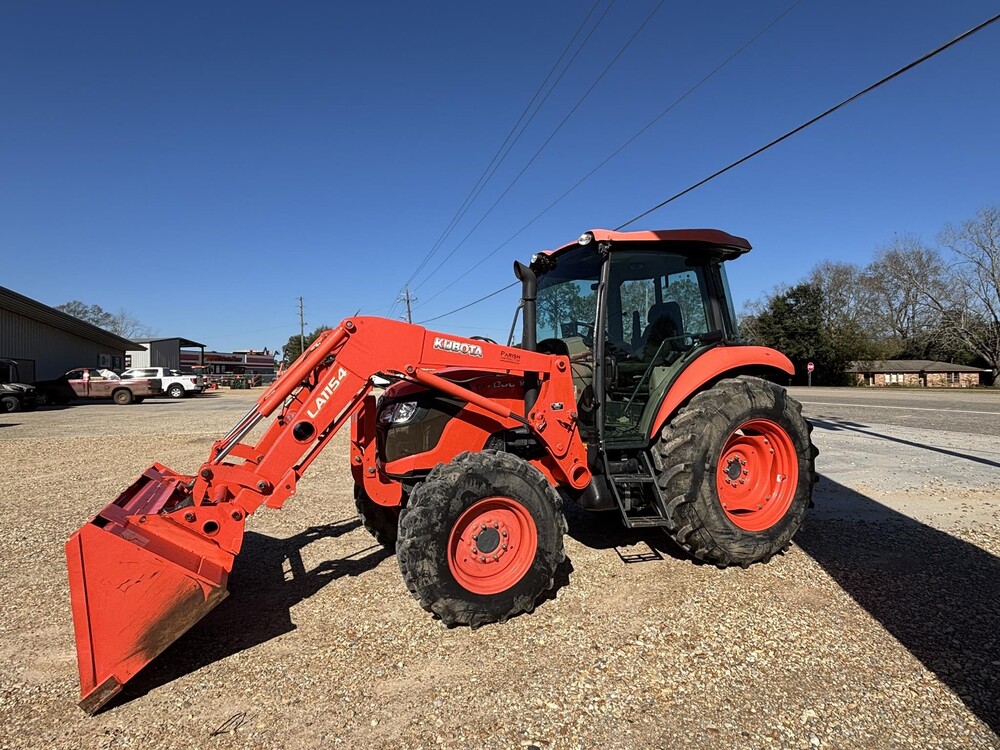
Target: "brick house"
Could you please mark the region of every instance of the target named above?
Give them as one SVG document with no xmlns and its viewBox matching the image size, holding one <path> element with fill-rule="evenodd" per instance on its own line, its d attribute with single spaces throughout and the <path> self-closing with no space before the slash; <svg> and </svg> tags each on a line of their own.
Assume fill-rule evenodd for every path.
<svg viewBox="0 0 1000 750">
<path fill-rule="evenodd" d="M 983 374 L 991 372 L 985 369 L 951 363 L 928 360 L 877 360 L 871 361 L 852 362 L 845 370 L 854 375 L 856 385 L 881 387 L 893 385 L 915 387 L 949 387 L 956 388 L 975 387 L 981 385 Z"/>
</svg>

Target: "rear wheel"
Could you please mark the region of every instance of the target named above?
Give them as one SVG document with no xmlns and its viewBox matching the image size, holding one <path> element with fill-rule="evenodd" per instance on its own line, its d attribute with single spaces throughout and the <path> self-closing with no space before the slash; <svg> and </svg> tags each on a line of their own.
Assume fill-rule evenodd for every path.
<svg viewBox="0 0 1000 750">
<path fill-rule="evenodd" d="M 743 376 L 722 381 L 694 397 L 665 427 L 653 453 L 667 506 L 668 532 L 680 546 L 697 558 L 723 567 L 764 562 L 788 547 L 811 504 L 816 450 L 811 441 L 811 426 L 801 417 L 801 406 L 779 386 L 755 377 Z"/>
<path fill-rule="evenodd" d="M 369 497 L 362 486 L 356 484 L 354 490 L 355 504 L 361 521 L 367 531 L 382 545 L 392 549 L 395 545 L 397 540 L 400 508 L 380 505 Z"/>
<path fill-rule="evenodd" d="M 167 390 L 167 394 L 172 398 L 178 399 L 185 396 L 185 389 L 181 384 L 175 383 L 169 386 Z"/>
<path fill-rule="evenodd" d="M 125 388 L 121 388 L 114 391 L 112 395 L 113 402 L 119 405 L 130 405 L 134 400 L 132 392 Z"/>
<path fill-rule="evenodd" d="M 565 558 L 563 542 L 566 526 L 559 496 L 537 469 L 518 457 L 493 451 L 461 454 L 450 463 L 438 466 L 414 489 L 400 518 L 397 556 L 406 586 L 424 608 L 440 617 L 445 624 L 478 626 L 502 621 L 532 610 L 539 597 L 554 586 L 555 571 Z"/>
<path fill-rule="evenodd" d="M 7 413 L 12 413 L 21 411 L 21 400 L 15 396 L 10 395 L 6 395 L 0 398 L 0 411 Z"/>
</svg>

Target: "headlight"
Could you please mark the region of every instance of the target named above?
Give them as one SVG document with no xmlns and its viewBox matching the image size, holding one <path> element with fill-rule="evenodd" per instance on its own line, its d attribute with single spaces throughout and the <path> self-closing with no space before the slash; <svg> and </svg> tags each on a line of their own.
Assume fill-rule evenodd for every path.
<svg viewBox="0 0 1000 750">
<path fill-rule="evenodd" d="M 399 402 L 391 404 L 382 411 L 379 418 L 382 423 L 389 424 L 403 424 L 407 423 L 413 419 L 417 413 L 418 404 L 411 400 L 410 402 Z"/>
</svg>

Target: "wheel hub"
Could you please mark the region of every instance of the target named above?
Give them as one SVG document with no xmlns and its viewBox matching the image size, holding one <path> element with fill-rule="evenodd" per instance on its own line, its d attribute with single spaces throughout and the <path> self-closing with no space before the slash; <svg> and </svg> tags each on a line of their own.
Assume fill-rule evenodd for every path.
<svg viewBox="0 0 1000 750">
<path fill-rule="evenodd" d="M 488 527 L 479 532 L 474 538 L 477 543 L 479 551 L 485 554 L 490 554 L 494 552 L 500 544 L 500 533 L 496 528 Z"/>
<path fill-rule="evenodd" d="M 730 457 L 725 469 L 725 474 L 731 481 L 740 478 L 741 468 L 740 458 L 736 456 Z"/>
</svg>

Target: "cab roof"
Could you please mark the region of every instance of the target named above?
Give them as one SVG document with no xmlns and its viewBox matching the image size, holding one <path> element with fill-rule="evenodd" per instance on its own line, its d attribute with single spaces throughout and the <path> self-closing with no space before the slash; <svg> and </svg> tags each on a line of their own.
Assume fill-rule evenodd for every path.
<svg viewBox="0 0 1000 750">
<path fill-rule="evenodd" d="M 752 248 L 748 240 L 716 229 L 683 229 L 622 232 L 604 229 L 593 229 L 581 235 L 580 239 L 553 250 L 541 251 L 544 255 L 555 256 L 590 242 L 580 243 L 588 234 L 592 237 L 591 241 L 617 243 L 649 243 L 652 250 L 655 243 L 698 245 L 723 249 L 727 257 L 734 257 L 749 252 Z"/>
</svg>

